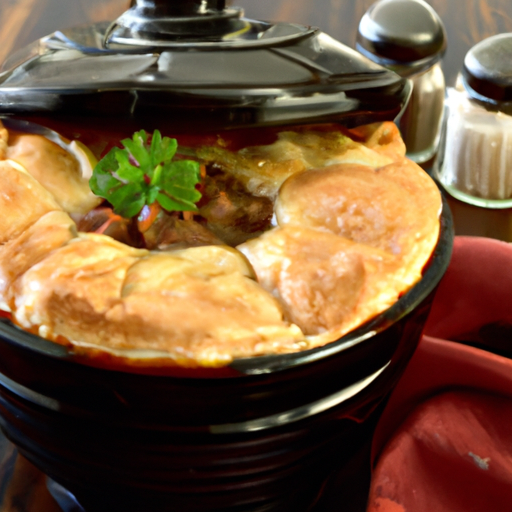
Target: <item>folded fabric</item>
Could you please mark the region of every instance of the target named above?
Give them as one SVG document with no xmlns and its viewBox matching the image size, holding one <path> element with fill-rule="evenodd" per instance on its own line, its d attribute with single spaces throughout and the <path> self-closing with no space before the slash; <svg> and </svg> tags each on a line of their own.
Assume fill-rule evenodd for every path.
<svg viewBox="0 0 512 512">
<path fill-rule="evenodd" d="M 427 324 L 426 333 L 385 409 L 374 438 L 373 450 L 374 466 L 368 512 L 512 512 L 512 360 L 478 348 L 449 340 L 461 340 L 499 352 L 512 351 L 512 307 L 512 246 L 496 240 L 457 236 L 450 266 L 439 287 Z"/>
<path fill-rule="evenodd" d="M 512 244 L 492 239 L 477 237 L 456 237 L 450 265 L 439 286 L 425 329 L 426 334 L 443 339 L 464 341 L 480 347 L 489 349 L 506 356 L 512 357 Z"/>
<path fill-rule="evenodd" d="M 473 392 L 447 392 L 436 396 L 417 407 L 395 434 L 380 458 L 375 470 L 368 512 L 495 512 L 512 510 L 512 409 L 512 399 Z"/>
</svg>

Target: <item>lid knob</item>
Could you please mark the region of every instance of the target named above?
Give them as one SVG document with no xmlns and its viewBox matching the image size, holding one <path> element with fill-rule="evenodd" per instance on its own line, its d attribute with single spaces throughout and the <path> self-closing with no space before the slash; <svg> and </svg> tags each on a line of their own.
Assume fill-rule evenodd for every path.
<svg viewBox="0 0 512 512">
<path fill-rule="evenodd" d="M 404 74 L 422 71 L 431 66 L 441 58 L 446 48 L 446 36 L 443 23 L 433 8 L 423 0 L 379 0 L 370 7 L 361 20 L 357 36 L 357 49 L 366 56 L 382 65 L 391 66 L 396 65 Z"/>
<path fill-rule="evenodd" d="M 464 85 L 469 94 L 476 99 L 495 106 L 499 110 L 509 113 L 512 111 L 512 33 L 506 33 L 490 37 L 482 41 L 469 50 L 465 58 L 462 73 Z"/>
<path fill-rule="evenodd" d="M 227 8 L 225 0 L 132 0 L 130 9 L 121 15 L 111 26 L 105 35 L 104 46 L 108 47 L 114 44 L 138 46 L 166 46 L 169 42 L 178 41 L 199 41 L 218 40 L 244 29 L 247 24 L 242 20 L 243 10 L 237 7 Z"/>
<path fill-rule="evenodd" d="M 221 11 L 225 9 L 226 0 L 132 0 L 131 5 L 136 7 L 139 12 L 143 11 L 147 14 L 152 13 L 157 17 L 166 16 L 184 16 L 203 15 L 215 11 Z"/>
</svg>

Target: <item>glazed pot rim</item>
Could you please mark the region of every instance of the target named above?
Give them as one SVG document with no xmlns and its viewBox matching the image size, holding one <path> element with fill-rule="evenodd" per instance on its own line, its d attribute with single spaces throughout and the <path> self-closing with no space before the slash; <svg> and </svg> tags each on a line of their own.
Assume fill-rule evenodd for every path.
<svg viewBox="0 0 512 512">
<path fill-rule="evenodd" d="M 411 312 L 433 292 L 447 269 L 451 255 L 454 236 L 451 213 L 443 196 L 443 205 L 440 217 L 440 234 L 435 248 L 424 270 L 423 277 L 392 306 L 369 321 L 342 337 L 323 346 L 292 353 L 260 356 L 236 359 L 225 367 L 215 368 L 183 368 L 171 366 L 164 376 L 196 378 L 269 374 L 308 364 L 342 352 L 369 339 L 398 321 Z M 0 318 L 0 338 L 42 355 L 75 364 L 86 364 L 77 359 L 71 348 L 40 337 L 16 326 L 7 318 Z M 107 371 L 121 371 L 127 373 L 141 373 L 138 369 L 129 365 L 118 365 L 114 368 L 106 368 L 94 365 L 89 365 Z M 182 371 L 175 375 L 172 370 L 177 369 Z"/>
</svg>

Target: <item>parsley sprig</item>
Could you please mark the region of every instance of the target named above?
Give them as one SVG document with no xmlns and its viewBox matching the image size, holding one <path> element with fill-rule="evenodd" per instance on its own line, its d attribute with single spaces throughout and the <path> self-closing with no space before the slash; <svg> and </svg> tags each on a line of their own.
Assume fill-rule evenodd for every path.
<svg viewBox="0 0 512 512">
<path fill-rule="evenodd" d="M 197 211 L 196 204 L 202 196 L 196 187 L 200 180 L 200 165 L 194 160 L 173 160 L 177 150 L 177 140 L 162 136 L 156 129 L 149 144 L 146 132 L 142 130 L 133 135 L 132 139 L 121 140 L 124 149 L 113 147 L 96 166 L 89 183 L 94 194 L 105 199 L 111 203 L 116 213 L 127 218 L 135 217 L 145 205 L 151 205 L 156 201 L 167 211 Z"/>
</svg>

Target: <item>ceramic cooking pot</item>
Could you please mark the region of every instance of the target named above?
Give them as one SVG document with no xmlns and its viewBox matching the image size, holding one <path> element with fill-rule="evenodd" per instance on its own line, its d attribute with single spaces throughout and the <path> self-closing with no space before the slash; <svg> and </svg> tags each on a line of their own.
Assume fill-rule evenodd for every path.
<svg viewBox="0 0 512 512">
<path fill-rule="evenodd" d="M 334 490 L 346 507 L 364 507 L 368 487 L 370 443 L 374 427 L 387 398 L 416 348 L 435 289 L 449 262 L 453 237 L 449 212 L 443 208 L 440 239 L 420 281 L 385 312 L 340 339 L 321 347 L 296 353 L 237 359 L 226 367 L 213 369 L 136 369 L 113 363 L 99 364 L 76 356 L 72 350 L 16 328 L 6 317 L 0 324 L 0 425 L 25 456 L 49 476 L 55 496 L 73 510 L 98 511 L 305 511 L 321 506 L 321 490 Z M 403 110 L 411 90 L 408 81 L 377 65 L 313 27 L 245 19 L 240 9 L 225 6 L 222 0 L 187 1 L 139 0 L 113 24 L 97 24 L 52 34 L 9 58 L 0 72 L 0 110 L 4 123 L 31 131 L 54 129 L 69 137 L 78 130 L 85 135 L 128 134 L 140 128 L 178 134 L 207 134 L 240 130 L 252 135 L 269 128 L 334 122 L 349 128 L 377 121 L 393 120 Z"/>
</svg>

